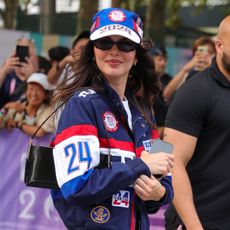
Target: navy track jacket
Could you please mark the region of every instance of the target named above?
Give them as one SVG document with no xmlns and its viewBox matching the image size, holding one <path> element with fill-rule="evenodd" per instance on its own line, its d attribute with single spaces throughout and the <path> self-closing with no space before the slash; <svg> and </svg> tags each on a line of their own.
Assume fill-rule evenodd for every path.
<svg viewBox="0 0 230 230">
<path fill-rule="evenodd" d="M 56 136 L 53 142 L 54 149 L 53 153 L 54 157 L 56 176 L 60 190 L 52 190 L 52 197 L 56 208 L 64 223 L 68 229 L 85 230 L 101 229 L 112 230 L 127 230 L 135 228 L 137 216 L 138 214 L 140 221 L 140 229 L 145 230 L 149 229 L 149 222 L 147 214 L 156 212 L 161 206 L 170 202 L 173 197 L 173 193 L 171 181 L 171 177 L 167 176 L 161 179 L 161 182 L 166 189 L 166 194 L 159 202 L 153 201 L 144 202 L 138 198 L 134 191 L 133 184 L 138 177 L 143 174 L 150 177 L 150 171 L 146 164 L 139 158 L 142 151 L 149 149 L 154 138 L 158 138 L 157 130 L 152 130 L 140 112 L 133 106 L 129 104 L 130 109 L 132 116 L 132 129 L 130 129 L 127 120 L 127 114 L 116 92 L 105 82 L 105 91 L 102 93 L 97 93 L 91 89 L 80 90 L 75 93 L 68 102 L 60 118 Z"/>
</svg>

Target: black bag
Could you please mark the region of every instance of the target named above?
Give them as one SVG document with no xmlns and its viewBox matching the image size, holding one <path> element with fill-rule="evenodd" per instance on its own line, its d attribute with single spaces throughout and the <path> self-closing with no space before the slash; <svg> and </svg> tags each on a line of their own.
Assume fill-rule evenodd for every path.
<svg viewBox="0 0 230 230">
<path fill-rule="evenodd" d="M 49 147 L 39 146 L 34 146 L 33 143 L 33 139 L 36 135 L 39 130 L 48 119 L 70 99 L 68 98 L 58 106 L 42 123 L 37 129 L 31 138 L 29 144 L 27 153 L 27 157 L 25 167 L 24 183 L 28 186 L 42 188 L 57 189 L 59 188 L 56 177 L 55 170 L 53 155 L 53 148 Z"/>
<path fill-rule="evenodd" d="M 42 188 L 57 189 L 59 188 L 57 182 L 55 173 L 55 169 L 53 157 L 53 150 L 51 147 L 35 146 L 33 145 L 33 141 L 31 138 L 29 145 L 28 151 L 28 155 L 26 160 L 25 173 L 24 181 L 27 186 L 36 187 Z"/>
<path fill-rule="evenodd" d="M 53 155 L 53 148 L 49 147 L 39 146 L 34 146 L 33 143 L 33 139 L 36 135 L 39 130 L 48 119 L 59 109 L 70 99 L 68 98 L 58 106 L 42 123 L 37 129 L 31 138 L 29 144 L 27 153 L 27 157 L 25 167 L 24 183 L 28 186 L 41 188 L 58 189 L 58 185 L 56 177 L 55 170 Z"/>
</svg>

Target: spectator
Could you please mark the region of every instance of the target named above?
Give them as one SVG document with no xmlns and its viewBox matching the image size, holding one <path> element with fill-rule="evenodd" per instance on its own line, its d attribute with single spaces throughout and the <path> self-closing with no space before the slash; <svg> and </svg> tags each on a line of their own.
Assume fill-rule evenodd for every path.
<svg viewBox="0 0 230 230">
<path fill-rule="evenodd" d="M 70 52 L 69 48 L 62 46 L 57 46 L 50 48 L 48 51 L 48 55 L 52 64 L 57 63 L 58 63 L 62 60 L 67 56 L 71 53 Z"/>
<path fill-rule="evenodd" d="M 75 67 L 76 69 L 75 64 L 77 60 L 79 60 L 82 50 L 89 40 L 89 31 L 82 31 L 73 42 L 71 50 L 69 55 L 57 62 L 54 62 L 52 67 L 48 74 L 48 79 L 50 83 L 54 85 L 58 85 L 62 83 L 66 75 L 67 77 L 68 75 L 68 79 L 74 76 L 72 69 L 73 70 Z"/>
<path fill-rule="evenodd" d="M 170 74 L 166 73 L 166 68 L 168 59 L 167 52 L 165 48 L 160 46 L 156 46 L 152 48 L 149 53 L 153 58 L 153 59 L 155 66 L 155 70 L 164 88 L 170 81 L 171 81 L 172 77 Z"/>
<path fill-rule="evenodd" d="M 208 230 L 230 230 L 230 221 L 229 217 L 230 209 L 230 186 L 229 179 L 230 169 L 229 165 L 230 159 L 230 146 L 229 142 L 230 138 L 230 99 L 229 101 L 230 90 L 230 14 L 220 24 L 217 37 L 215 44 L 216 52 L 216 56 L 209 67 L 199 73 L 180 87 L 169 109 L 166 121 L 165 135 L 164 139 L 174 145 L 175 162 L 175 166 L 172 171 L 173 185 L 175 193 L 173 203 L 166 213 L 166 230 L 177 229 L 179 224 L 184 225 L 183 229 Z"/>
<path fill-rule="evenodd" d="M 25 82 L 25 86 L 23 82 L 23 87 L 21 87 L 20 92 L 20 99 L 15 101 L 11 101 L 5 104 L 1 110 L 3 114 L 4 112 L 5 114 L 5 110 L 11 109 L 15 109 L 16 108 L 20 110 L 20 106 L 23 104 L 21 102 L 25 101 L 25 96 L 26 84 Z M 37 56 L 38 60 L 38 73 L 42 73 L 47 74 L 51 67 L 51 65 L 50 61 L 46 58 L 42 56 L 39 55 Z"/>
<path fill-rule="evenodd" d="M 35 50 L 35 47 L 32 41 L 24 38 L 17 40 L 17 45 L 29 47 L 29 52 L 25 62 L 20 62 L 19 57 L 15 56 L 16 54 L 14 51 L 13 55 L 6 60 L 0 70 L 0 109 L 8 102 L 18 100 L 24 92 L 27 78 L 34 72 L 38 71 L 38 61 Z"/>
<path fill-rule="evenodd" d="M 34 73 L 27 79 L 26 97 L 26 101 L 19 104 L 14 108 L 10 109 L 4 114 L 0 117 L 1 122 L 1 127 L 5 126 L 8 130 L 12 130 L 14 128 L 18 128 L 29 135 L 33 135 L 37 129 L 45 119 L 51 112 L 49 104 L 49 99 L 51 87 L 47 79 L 47 75 L 40 73 Z M 41 137 L 45 135 L 45 133 L 52 133 L 54 130 L 53 122 L 51 118 L 41 127 L 36 136 Z"/>
<path fill-rule="evenodd" d="M 155 127 L 154 119 L 151 113 L 152 104 L 155 96 L 159 90 L 159 81 L 154 71 L 153 62 L 141 45 L 142 39 L 142 21 L 135 13 L 117 8 L 109 8 L 98 12 L 94 17 L 91 31 L 90 40 L 85 47 L 77 64 L 76 75 L 72 83 L 60 86 L 54 99 L 55 107 L 68 100 L 61 115 L 53 144 L 53 151 L 57 180 L 60 189 L 51 191 L 54 204 L 64 223 L 68 229 L 135 229 L 149 230 L 149 222 L 147 213 L 154 213 L 163 205 L 171 201 L 173 194 L 169 173 L 174 161 L 173 155 L 161 152 L 154 154 L 147 153 L 153 138 L 158 137 Z M 164 174 L 161 180 L 156 180 L 155 174 Z"/>
<path fill-rule="evenodd" d="M 212 58 L 215 56 L 215 44 L 213 40 L 211 38 L 207 37 L 201 37 L 194 41 L 192 50 L 193 56 L 191 60 L 176 74 L 170 82 L 165 88 L 163 94 L 164 98 L 169 102 L 171 101 L 175 92 L 185 81 L 193 76 L 197 73 L 205 69 L 206 67 L 210 66 Z"/>
<path fill-rule="evenodd" d="M 38 71 L 39 73 L 43 73 L 47 75 L 52 66 L 50 61 L 46 58 L 40 55 L 38 55 L 39 68 Z"/>
<path fill-rule="evenodd" d="M 167 54 L 167 50 L 166 52 L 165 48 L 158 46 L 153 47 L 149 52 L 153 59 L 155 66 L 155 70 L 160 81 L 162 85 L 162 86 L 161 90 L 154 103 L 154 111 L 156 119 L 156 122 L 158 129 L 159 134 L 162 139 L 163 136 L 164 128 L 164 124 L 168 109 L 168 105 L 163 96 L 163 91 L 165 87 L 172 78 L 166 71 L 167 59 L 168 59 Z"/>
</svg>

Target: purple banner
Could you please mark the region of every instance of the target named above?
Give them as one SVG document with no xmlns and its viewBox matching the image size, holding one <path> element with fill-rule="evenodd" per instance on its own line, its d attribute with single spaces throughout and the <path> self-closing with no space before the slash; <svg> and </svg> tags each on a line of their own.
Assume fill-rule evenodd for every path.
<svg viewBox="0 0 230 230">
<path fill-rule="evenodd" d="M 18 229 L 29 230 L 27 229 L 45 230 L 62 230 L 66 229 L 53 205 L 49 190 L 29 187 L 25 186 L 24 182 L 24 174 L 25 162 L 27 154 L 27 149 L 30 137 L 19 130 L 15 129 L 11 132 L 3 129 L 0 132 L 0 196 L 1 202 L 0 215 L 0 229 L 9 230 Z M 165 207 L 155 214 L 149 216 L 151 225 L 150 230 L 164 230 L 164 221 L 163 214 Z M 37 145 L 48 146 L 52 137 L 51 135 L 48 135 L 41 139 L 35 138 L 33 142 Z"/>
<path fill-rule="evenodd" d="M 16 129 L 11 132 L 4 130 L 0 130 L 0 195 L 1 199 L 0 218 L 0 229 L 20 229 L 57 230 L 66 229 L 58 215 L 53 205 L 49 190 L 29 187 L 25 186 L 23 182 L 24 178 L 24 172 L 27 147 L 30 137 L 19 130 Z M 49 146 L 51 136 L 47 136 L 39 140 L 37 138 L 35 141 L 38 145 Z"/>
<path fill-rule="evenodd" d="M 162 207 L 157 213 L 149 215 L 150 223 L 150 230 L 165 230 L 165 226 L 164 213 L 167 207 L 167 205 L 166 205 Z"/>
</svg>

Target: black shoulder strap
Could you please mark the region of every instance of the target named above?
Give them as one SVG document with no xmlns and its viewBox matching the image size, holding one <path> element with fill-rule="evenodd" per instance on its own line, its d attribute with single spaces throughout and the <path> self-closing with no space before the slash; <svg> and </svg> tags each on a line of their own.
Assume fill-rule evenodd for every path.
<svg viewBox="0 0 230 230">
<path fill-rule="evenodd" d="M 49 118 L 57 112 L 69 99 L 71 97 L 69 97 L 61 103 L 48 117 L 44 120 L 34 133 L 31 138 L 32 141 L 33 139 L 36 135 L 37 133 L 40 129 L 46 122 Z"/>
</svg>

